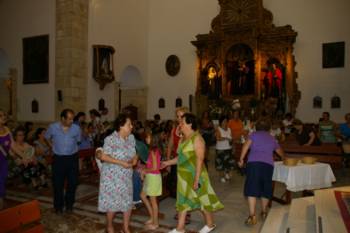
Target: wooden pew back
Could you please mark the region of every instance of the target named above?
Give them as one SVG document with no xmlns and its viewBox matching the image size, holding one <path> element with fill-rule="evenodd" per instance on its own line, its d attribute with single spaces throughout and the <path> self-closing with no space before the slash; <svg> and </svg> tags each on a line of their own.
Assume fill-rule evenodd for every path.
<svg viewBox="0 0 350 233">
<path fill-rule="evenodd" d="M 39 202 L 36 200 L 34 200 L 0 211 L 0 233 L 12 232 L 39 233 L 44 232 L 43 226 L 40 222 L 41 216 Z"/>
</svg>

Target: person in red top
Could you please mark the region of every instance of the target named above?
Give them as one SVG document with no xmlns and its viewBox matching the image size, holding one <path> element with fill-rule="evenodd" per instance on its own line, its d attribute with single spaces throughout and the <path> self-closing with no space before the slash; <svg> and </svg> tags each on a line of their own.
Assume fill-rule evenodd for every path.
<svg viewBox="0 0 350 233">
<path fill-rule="evenodd" d="M 228 122 L 228 127 L 230 128 L 232 136 L 233 143 L 240 142 L 241 136 L 244 135 L 244 127 L 243 123 L 240 118 L 239 115 L 239 111 L 235 110 L 232 114 L 230 119 Z"/>
<path fill-rule="evenodd" d="M 181 123 L 182 117 L 185 113 L 189 112 L 189 109 L 186 107 L 181 107 L 176 109 L 176 123 L 173 127 L 171 131 L 170 137 L 167 149 L 166 159 L 169 160 L 173 158 L 177 157 L 177 150 L 180 138 L 182 137 L 179 126 L 180 121 Z M 167 184 L 168 184 L 168 188 L 170 192 L 170 196 L 176 198 L 176 191 L 177 177 L 176 166 L 171 166 L 169 172 Z"/>
</svg>

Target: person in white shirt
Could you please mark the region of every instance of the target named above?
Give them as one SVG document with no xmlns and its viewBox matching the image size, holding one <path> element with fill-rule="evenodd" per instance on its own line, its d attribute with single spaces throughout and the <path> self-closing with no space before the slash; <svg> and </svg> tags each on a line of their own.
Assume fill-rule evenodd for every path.
<svg viewBox="0 0 350 233">
<path fill-rule="evenodd" d="M 291 131 L 293 127 L 293 121 L 294 119 L 291 113 L 286 113 L 285 117 L 282 122 L 282 123 L 284 127 L 284 131 L 285 135 L 287 135 L 291 134 Z"/>
<path fill-rule="evenodd" d="M 232 154 L 232 138 L 231 131 L 227 124 L 228 120 L 226 116 L 222 116 L 219 120 L 219 125 L 216 129 L 216 157 L 215 162 L 216 170 L 220 171 L 222 173 L 221 182 L 225 182 L 231 178 L 230 173 L 234 168 L 234 162 Z"/>
</svg>

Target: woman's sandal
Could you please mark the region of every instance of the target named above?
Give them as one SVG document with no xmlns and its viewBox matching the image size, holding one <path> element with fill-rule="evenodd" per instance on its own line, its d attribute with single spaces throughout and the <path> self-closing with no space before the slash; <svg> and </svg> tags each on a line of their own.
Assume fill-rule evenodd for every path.
<svg viewBox="0 0 350 233">
<path fill-rule="evenodd" d="M 148 221 L 144 222 L 145 225 L 149 225 L 154 223 L 153 222 L 152 220 L 147 220 Z"/>
<path fill-rule="evenodd" d="M 253 216 L 249 216 L 245 221 L 245 223 L 247 226 L 251 226 L 256 224 L 257 222 L 256 216 L 254 214 Z"/>
<path fill-rule="evenodd" d="M 149 224 L 150 225 L 146 225 L 146 229 L 149 230 L 155 230 L 159 228 L 159 225 Z"/>
<path fill-rule="evenodd" d="M 210 227 L 207 225 L 206 225 L 198 232 L 201 233 L 208 233 L 212 231 L 216 228 L 216 225 L 214 224 Z"/>
<path fill-rule="evenodd" d="M 177 231 L 177 229 L 175 228 L 168 232 L 169 233 L 185 233 L 185 231 Z"/>
<path fill-rule="evenodd" d="M 267 217 L 268 213 L 266 210 L 266 212 L 262 211 L 261 213 L 261 217 L 264 221 Z"/>
</svg>

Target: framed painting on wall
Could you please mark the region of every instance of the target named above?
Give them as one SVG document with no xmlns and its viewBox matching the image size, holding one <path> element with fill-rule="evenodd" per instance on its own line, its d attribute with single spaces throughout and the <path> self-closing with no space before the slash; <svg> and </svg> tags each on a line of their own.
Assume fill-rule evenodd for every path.
<svg viewBox="0 0 350 233">
<path fill-rule="evenodd" d="M 322 55 L 323 68 L 331 68 L 344 67 L 345 49 L 345 42 L 336 42 L 332 43 L 324 43 L 322 48 L 323 56 Z"/>
<path fill-rule="evenodd" d="M 43 35 L 39 36 L 24 38 L 23 39 L 23 84 L 48 83 L 49 81 L 49 35 Z"/>
<path fill-rule="evenodd" d="M 114 73 L 114 65 L 113 54 L 115 53 L 115 49 L 111 46 L 105 45 L 93 45 L 93 77 L 99 85 L 101 90 L 104 89 L 105 85 L 115 80 Z"/>
</svg>

